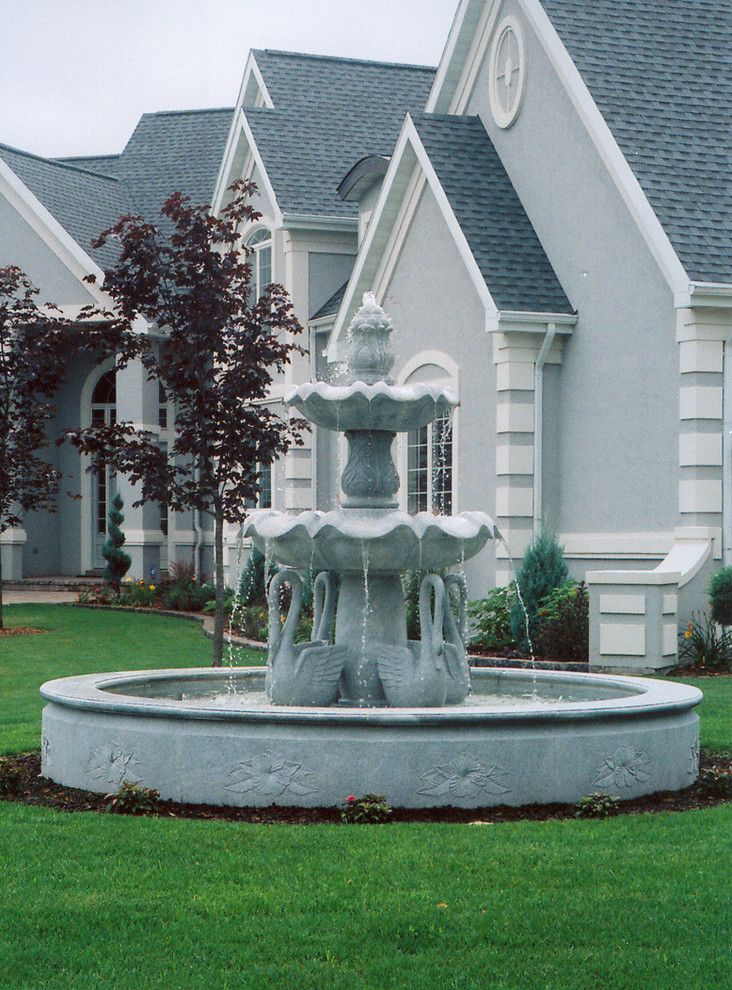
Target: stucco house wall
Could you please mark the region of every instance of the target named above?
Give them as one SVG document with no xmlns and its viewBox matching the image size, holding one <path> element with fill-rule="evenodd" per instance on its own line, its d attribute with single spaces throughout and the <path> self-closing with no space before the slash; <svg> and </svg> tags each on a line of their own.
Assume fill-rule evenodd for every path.
<svg viewBox="0 0 732 990">
<path fill-rule="evenodd" d="M 579 317 L 571 337 L 565 341 L 555 394 L 555 413 L 561 426 L 551 443 L 559 460 L 548 483 L 561 500 L 553 521 L 571 547 L 573 533 L 671 533 L 678 524 L 678 362 L 672 292 L 549 58 L 518 3 L 509 0 L 501 6 L 497 27 L 504 15 L 514 15 L 522 26 L 526 51 L 527 75 L 521 108 L 515 123 L 505 131 L 496 125 L 490 107 L 487 55 L 464 111 L 478 114 L 498 151 L 556 273 Z"/>
</svg>

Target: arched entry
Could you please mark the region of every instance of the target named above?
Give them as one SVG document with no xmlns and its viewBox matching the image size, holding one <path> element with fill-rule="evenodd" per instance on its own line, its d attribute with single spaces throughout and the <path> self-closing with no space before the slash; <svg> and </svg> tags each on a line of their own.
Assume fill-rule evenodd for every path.
<svg viewBox="0 0 732 990">
<path fill-rule="evenodd" d="M 105 563 L 101 551 L 107 535 L 107 519 L 110 501 L 116 489 L 114 474 L 106 463 L 99 461 L 92 477 L 91 506 L 91 548 L 92 552 L 91 567 L 97 569 L 104 567 Z M 91 426 L 101 426 L 114 424 L 116 417 L 116 373 L 114 368 L 102 374 L 94 387 L 91 398 Z"/>
</svg>

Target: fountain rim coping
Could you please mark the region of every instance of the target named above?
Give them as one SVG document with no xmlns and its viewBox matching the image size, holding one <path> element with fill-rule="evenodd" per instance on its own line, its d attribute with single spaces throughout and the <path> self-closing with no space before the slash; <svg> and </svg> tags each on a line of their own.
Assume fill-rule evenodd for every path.
<svg viewBox="0 0 732 990">
<path fill-rule="evenodd" d="M 593 683 L 601 687 L 623 688 L 632 692 L 629 697 L 567 703 L 560 709 L 504 709 L 447 707 L 443 708 L 353 708 L 334 706 L 327 708 L 281 708 L 269 710 L 224 709 L 171 699 L 149 698 L 107 693 L 113 687 L 169 680 L 229 680 L 233 669 L 204 667 L 159 669 L 81 675 L 51 680 L 41 685 L 40 694 L 45 701 L 67 708 L 96 713 L 185 720 L 327 725 L 350 726 L 411 726 L 449 724 L 521 723 L 566 722 L 662 715 L 690 710 L 703 700 L 700 689 L 688 685 L 648 678 L 574 672 L 518 670 L 513 668 L 473 669 L 473 681 L 493 678 L 530 682 L 551 681 L 563 683 Z M 263 680 L 266 667 L 239 667 L 234 670 L 238 678 Z"/>
</svg>

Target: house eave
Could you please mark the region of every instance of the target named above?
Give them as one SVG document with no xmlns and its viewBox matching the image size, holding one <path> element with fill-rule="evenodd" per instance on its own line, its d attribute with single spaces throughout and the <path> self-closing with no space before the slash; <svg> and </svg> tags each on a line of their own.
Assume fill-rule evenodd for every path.
<svg viewBox="0 0 732 990">
<path fill-rule="evenodd" d="M 319 230 L 333 232 L 358 232 L 358 218 L 352 218 L 282 212 L 282 229 L 293 230 Z"/>
<path fill-rule="evenodd" d="M 686 308 L 714 308 L 728 309 L 732 308 L 732 284 L 711 282 L 691 281 L 686 290 L 676 293 L 674 297 L 674 304 L 677 309 Z"/>
<path fill-rule="evenodd" d="M 578 319 L 578 314 L 499 310 L 487 313 L 486 326 L 486 332 L 507 332 L 530 333 L 545 332 L 547 326 L 551 324 L 555 326 L 557 334 L 570 335 L 573 331 Z"/>
</svg>

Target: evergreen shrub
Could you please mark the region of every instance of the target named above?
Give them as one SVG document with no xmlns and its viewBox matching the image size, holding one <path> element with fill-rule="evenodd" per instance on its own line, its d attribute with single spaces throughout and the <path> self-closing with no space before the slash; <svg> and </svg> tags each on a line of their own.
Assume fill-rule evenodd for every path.
<svg viewBox="0 0 732 990">
<path fill-rule="evenodd" d="M 122 548 L 125 542 L 125 536 L 121 529 L 121 525 L 124 520 L 124 516 L 121 511 L 124 503 L 120 494 L 116 493 L 111 502 L 111 506 L 108 515 L 108 537 L 101 550 L 102 556 L 107 561 L 103 575 L 103 580 L 112 587 L 118 596 L 120 592 L 120 582 L 131 566 L 131 558 Z"/>
<path fill-rule="evenodd" d="M 566 583 L 568 576 L 568 571 L 563 555 L 563 550 L 555 535 L 548 533 L 541 533 L 525 552 L 521 567 L 517 575 L 517 583 L 520 594 L 516 594 L 511 611 L 511 631 L 519 649 L 526 650 L 530 649 L 529 636 L 533 645 L 537 638 L 540 626 L 539 611 L 545 598 L 556 588 Z M 526 614 L 528 614 L 528 636 Z"/>
<path fill-rule="evenodd" d="M 712 576 L 708 590 L 710 602 L 712 619 L 717 623 L 725 626 L 732 625 L 732 566 L 723 568 Z"/>
</svg>

